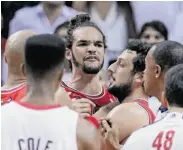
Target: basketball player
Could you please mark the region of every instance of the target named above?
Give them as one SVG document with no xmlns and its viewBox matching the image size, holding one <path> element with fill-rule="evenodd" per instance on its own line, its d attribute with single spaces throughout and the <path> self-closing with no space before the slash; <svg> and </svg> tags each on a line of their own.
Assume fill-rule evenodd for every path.
<svg viewBox="0 0 183 150">
<path fill-rule="evenodd" d="M 7 81 L 3 87 L 1 89 L 1 104 L 5 103 L 12 100 L 19 101 L 24 95 L 25 97 L 26 89 L 26 78 L 22 72 L 24 65 L 24 48 L 26 40 L 31 36 L 35 35 L 35 32 L 34 32 L 30 30 L 23 30 L 18 32 L 17 32 L 10 36 L 8 40 L 7 41 L 5 52 L 5 60 L 8 66 L 8 77 Z"/>
<path fill-rule="evenodd" d="M 81 14 L 71 19 L 66 38 L 67 40 L 67 45 L 66 58 L 71 61 L 72 65 L 72 77 L 71 82 L 62 82 L 61 86 L 65 88 L 66 91 L 71 93 L 70 96 L 73 101 L 73 109 L 80 113 L 85 113 L 89 115 L 94 113 L 96 111 L 102 106 L 111 102 L 116 101 L 115 97 L 108 93 L 107 88 L 103 87 L 97 75 L 103 66 L 104 60 L 104 55 L 106 47 L 105 37 L 103 33 L 94 22 L 91 21 L 88 14 Z M 96 109 L 93 111 L 93 107 Z"/>
<path fill-rule="evenodd" d="M 110 75 L 111 79 L 110 81 L 109 92 L 118 98 L 121 104 L 112 109 L 108 114 L 107 117 L 109 119 L 115 124 L 119 127 L 119 139 L 120 143 L 124 143 L 131 133 L 140 128 L 144 126 L 154 122 L 155 116 L 150 107 L 148 103 L 149 96 L 145 93 L 142 86 L 143 84 L 143 72 L 145 68 L 145 57 L 147 53 L 150 48 L 150 46 L 144 43 L 139 40 L 130 40 L 126 48 L 118 58 L 116 62 L 112 64 L 109 68 Z"/>
<path fill-rule="evenodd" d="M 79 114 L 71 110 L 67 107 L 61 106 L 54 100 L 54 94 L 58 88 L 60 84 L 60 80 L 63 72 L 63 63 L 65 56 L 65 48 L 64 41 L 54 35 L 44 34 L 31 37 L 27 40 L 25 48 L 25 71 L 27 75 L 27 79 L 28 89 L 27 95 L 19 102 L 11 102 L 3 105 L 1 109 L 1 116 L 2 122 L 1 126 L 2 132 L 2 143 L 1 145 L 3 150 L 17 149 L 38 150 L 47 150 L 51 149 L 58 150 L 100 150 L 100 135 L 97 130 L 96 126 L 85 120 L 79 117 Z"/>
<path fill-rule="evenodd" d="M 148 95 L 152 95 L 158 97 L 162 103 L 162 105 L 164 105 L 159 108 L 159 110 L 156 115 L 155 113 L 156 118 L 155 121 L 159 120 L 166 115 L 167 109 L 166 110 L 163 106 L 166 106 L 166 108 L 168 104 L 164 101 L 161 100 L 161 95 L 164 90 L 163 88 L 164 86 L 164 78 L 167 71 L 169 69 L 174 65 L 183 63 L 183 46 L 180 44 L 176 42 L 172 41 L 165 41 L 160 43 L 159 43 L 151 48 L 146 57 L 146 68 L 144 72 L 144 82 L 143 86 Z M 106 122 L 104 123 L 107 124 L 106 120 L 102 122 Z M 109 123 L 108 125 L 104 125 L 109 127 Z M 119 112 L 119 114 L 123 114 L 121 113 Z M 123 130 L 126 131 L 126 129 Z M 118 144 L 116 141 L 115 144 L 117 143 Z M 113 124 L 115 123 L 114 121 Z"/>
<path fill-rule="evenodd" d="M 158 150 L 162 149 L 167 150 L 182 150 L 183 148 L 182 142 L 183 136 L 183 104 L 182 100 L 183 94 L 183 64 L 179 64 L 179 65 L 173 67 L 166 73 L 165 82 L 165 89 L 162 97 L 162 101 L 168 101 L 169 105 L 169 112 L 164 118 L 157 122 L 153 124 L 140 129 L 132 134 L 122 149 L 125 150 Z"/>
<path fill-rule="evenodd" d="M 146 59 L 146 68 L 144 72 L 144 88 L 147 94 L 156 97 L 161 101 L 161 96 L 164 89 L 164 78 L 167 71 L 169 69 L 173 66 L 178 64 L 183 63 L 183 45 L 180 44 L 180 43 L 172 41 L 164 41 L 160 43 L 159 43 L 152 47 L 150 51 L 148 53 Z M 164 107 L 161 106 L 159 110 L 156 115 L 156 120 L 159 120 L 164 113 L 161 113 L 167 110 L 163 108 L 168 106 L 165 100 L 162 104 Z"/>
</svg>

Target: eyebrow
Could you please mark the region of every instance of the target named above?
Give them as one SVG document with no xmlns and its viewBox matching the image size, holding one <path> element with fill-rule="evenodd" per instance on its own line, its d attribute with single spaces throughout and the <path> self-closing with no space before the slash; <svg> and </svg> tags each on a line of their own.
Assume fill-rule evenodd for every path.
<svg viewBox="0 0 183 150">
<path fill-rule="evenodd" d="M 122 62 L 127 63 L 123 58 L 119 58 L 118 56 L 118 60 L 120 61 L 124 61 Z"/>
<path fill-rule="evenodd" d="M 87 43 L 92 41 L 86 40 L 80 40 L 76 42 L 81 43 Z M 99 43 L 103 44 L 105 42 L 101 41 L 93 41 L 93 42 L 98 44 Z"/>
</svg>

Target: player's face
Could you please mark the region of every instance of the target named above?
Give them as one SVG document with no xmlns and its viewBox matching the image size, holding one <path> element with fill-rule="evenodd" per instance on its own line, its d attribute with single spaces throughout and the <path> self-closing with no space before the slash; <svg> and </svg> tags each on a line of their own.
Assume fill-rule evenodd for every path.
<svg viewBox="0 0 183 150">
<path fill-rule="evenodd" d="M 121 95 L 122 96 L 125 97 L 129 95 L 132 89 L 133 83 L 133 77 L 132 73 L 133 65 L 133 61 L 132 63 L 133 58 L 137 56 L 136 52 L 127 50 L 125 50 L 118 58 L 116 62 L 115 62 L 111 65 L 110 66 L 108 70 L 109 70 L 110 81 L 109 90 L 110 93 L 119 98 L 122 99 Z"/>
<path fill-rule="evenodd" d="M 88 74 L 96 74 L 100 71 L 103 66 L 104 58 L 104 43 L 102 34 L 96 29 L 93 27 L 84 27 L 74 30 L 73 35 L 74 39 L 72 47 L 72 57 L 71 61 L 74 65 L 74 66 L 82 69 L 82 71 Z"/>
<path fill-rule="evenodd" d="M 148 53 L 145 60 L 146 65 L 145 65 L 146 67 L 144 73 L 144 89 L 146 93 L 152 96 L 154 96 L 154 92 L 153 92 L 156 87 L 155 84 L 156 86 L 156 71 L 155 73 L 156 69 L 155 68 L 156 64 L 154 59 L 152 55 L 153 53 L 154 48 L 155 50 L 155 46 L 153 46 Z"/>
<path fill-rule="evenodd" d="M 144 42 L 145 42 L 149 44 L 156 44 L 165 40 L 164 36 L 160 33 L 154 29 L 150 27 L 148 27 L 143 33 L 140 39 Z"/>
</svg>

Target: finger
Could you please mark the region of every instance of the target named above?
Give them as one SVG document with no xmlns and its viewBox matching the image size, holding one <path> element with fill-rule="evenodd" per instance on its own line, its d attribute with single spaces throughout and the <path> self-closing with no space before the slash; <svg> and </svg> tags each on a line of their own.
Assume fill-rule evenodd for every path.
<svg viewBox="0 0 183 150">
<path fill-rule="evenodd" d="M 105 120 L 103 120 L 102 123 L 104 129 L 108 132 L 110 129 L 111 131 L 111 128 L 107 121 Z"/>
<path fill-rule="evenodd" d="M 79 99 L 75 100 L 81 103 L 88 103 L 92 105 L 94 108 L 96 105 L 96 104 L 89 100 L 84 98 Z"/>
<path fill-rule="evenodd" d="M 78 111 L 81 113 L 87 113 L 91 114 L 91 108 L 78 108 Z"/>
<path fill-rule="evenodd" d="M 80 116 L 84 118 L 87 117 L 92 116 L 88 113 L 80 113 Z"/>
<path fill-rule="evenodd" d="M 90 108 L 91 110 L 91 105 L 88 103 L 80 103 L 78 104 L 80 108 Z"/>
</svg>

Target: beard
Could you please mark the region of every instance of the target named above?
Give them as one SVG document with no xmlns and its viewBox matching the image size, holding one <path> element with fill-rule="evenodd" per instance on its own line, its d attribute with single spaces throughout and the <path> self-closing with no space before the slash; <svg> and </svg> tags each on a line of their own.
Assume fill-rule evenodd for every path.
<svg viewBox="0 0 183 150">
<path fill-rule="evenodd" d="M 73 60 L 73 64 L 77 67 L 82 66 L 82 71 L 87 74 L 95 74 L 99 73 L 99 72 L 103 67 L 104 62 L 103 60 L 102 64 L 99 65 L 94 67 L 93 66 L 89 66 L 84 63 L 83 65 L 79 64 L 79 63 L 76 59 L 76 58 L 73 53 L 72 51 Z"/>
<path fill-rule="evenodd" d="M 125 98 L 131 94 L 132 90 L 131 91 L 132 85 L 132 80 L 130 80 L 130 81 L 124 84 L 119 85 L 115 85 L 108 88 L 108 92 L 116 97 L 117 97 L 119 102 L 122 103 Z"/>
</svg>

